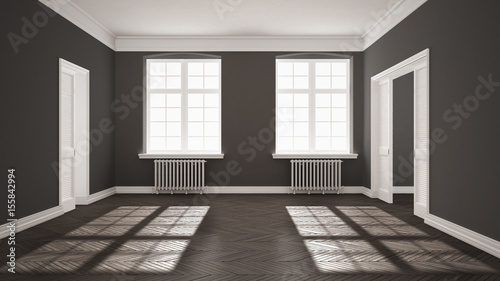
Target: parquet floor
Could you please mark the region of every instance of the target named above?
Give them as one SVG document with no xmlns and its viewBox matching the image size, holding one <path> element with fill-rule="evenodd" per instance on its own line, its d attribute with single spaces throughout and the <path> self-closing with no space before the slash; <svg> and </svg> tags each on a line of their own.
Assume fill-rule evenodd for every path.
<svg viewBox="0 0 500 281">
<path fill-rule="evenodd" d="M 500 280 L 500 260 L 484 252 L 424 224 L 422 220 L 412 215 L 412 195 L 397 195 L 393 206 L 361 195 L 135 195 L 116 195 L 87 206 L 79 206 L 72 212 L 17 234 L 16 241 L 17 252 L 16 275 L 8 273 L 5 262 L 0 263 L 0 280 L 95 280 L 118 281 L 154 280 Z M 0 246 L 0 253 L 7 253 L 7 244 L 4 238 Z"/>
</svg>

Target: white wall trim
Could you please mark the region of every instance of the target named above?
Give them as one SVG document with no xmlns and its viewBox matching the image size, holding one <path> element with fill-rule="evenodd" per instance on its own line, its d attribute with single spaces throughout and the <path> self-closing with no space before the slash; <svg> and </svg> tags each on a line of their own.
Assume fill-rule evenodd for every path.
<svg viewBox="0 0 500 281">
<path fill-rule="evenodd" d="M 20 232 L 29 228 L 45 222 L 52 219 L 64 214 L 63 208 L 62 206 L 58 206 L 21 218 L 16 221 L 16 233 Z M 8 223 L 0 226 L 0 239 L 2 239 L 9 236 L 10 232 L 8 228 Z"/>
<path fill-rule="evenodd" d="M 202 193 L 209 194 L 292 194 L 293 192 L 289 186 L 215 186 L 207 186 Z M 116 186 L 116 194 L 149 194 L 156 193 L 153 186 Z M 371 198 L 372 196 L 371 190 L 365 187 L 359 186 L 346 186 L 341 189 L 340 194 L 362 194 Z M 330 194 L 336 194 L 338 193 L 333 191 L 326 193 Z M 189 192 L 192 194 L 196 194 L 196 192 Z M 322 192 L 314 192 L 318 194 Z M 165 193 L 169 193 L 166 190 Z M 183 191 L 178 193 L 184 193 Z"/>
<path fill-rule="evenodd" d="M 425 220 L 425 223 L 454 237 L 473 246 L 486 252 L 500 259 L 500 241 L 495 240 L 473 231 L 436 216 L 431 214 L 428 214 Z"/>
<path fill-rule="evenodd" d="M 377 19 L 376 23 L 371 26 L 362 36 L 364 44 L 363 51 L 365 50 L 381 38 L 401 22 L 421 6 L 428 0 L 400 0 L 391 7 L 384 15 Z"/>
<path fill-rule="evenodd" d="M 257 51 L 299 51 L 316 52 L 349 51 L 363 51 L 363 39 L 359 37 L 258 37 L 241 37 L 237 36 L 217 37 L 178 37 L 158 36 L 154 37 L 148 36 L 118 36 L 116 39 L 116 52 L 142 51 L 159 52 L 196 52 L 219 51 L 246 52 Z"/>
<path fill-rule="evenodd" d="M 138 153 L 139 159 L 221 159 L 225 158 L 223 153 L 217 154 L 156 154 L 140 153 L 139 155 Z"/>
<path fill-rule="evenodd" d="M 349 153 L 351 154 L 272 154 L 273 159 L 356 159 L 358 158 L 358 154 L 354 153 Z"/>
<path fill-rule="evenodd" d="M 416 189 L 412 186 L 394 186 L 393 189 L 393 193 L 396 194 L 414 194 L 414 189 Z"/>
<path fill-rule="evenodd" d="M 110 188 L 106 189 L 96 193 L 94 193 L 88 196 L 84 197 L 76 197 L 76 205 L 88 205 L 108 197 L 113 195 L 116 194 L 116 190 L 115 186 Z"/>
<path fill-rule="evenodd" d="M 115 51 L 115 35 L 108 29 L 83 10 L 76 4 L 71 1 L 47 0 L 38 0 L 43 4 L 47 6 L 72 23 L 95 38 L 99 41 L 107 46 Z"/>
</svg>

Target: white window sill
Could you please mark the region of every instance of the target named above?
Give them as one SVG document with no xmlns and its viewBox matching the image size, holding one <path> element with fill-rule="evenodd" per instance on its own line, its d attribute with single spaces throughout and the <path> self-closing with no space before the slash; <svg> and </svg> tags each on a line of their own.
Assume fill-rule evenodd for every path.
<svg viewBox="0 0 500 281">
<path fill-rule="evenodd" d="M 224 154 L 155 154 L 141 153 L 143 154 L 138 154 L 139 158 L 142 159 L 222 159 L 224 158 Z"/>
<path fill-rule="evenodd" d="M 349 153 L 347 154 L 273 154 L 273 159 L 356 159 L 358 158 L 358 154 Z"/>
</svg>

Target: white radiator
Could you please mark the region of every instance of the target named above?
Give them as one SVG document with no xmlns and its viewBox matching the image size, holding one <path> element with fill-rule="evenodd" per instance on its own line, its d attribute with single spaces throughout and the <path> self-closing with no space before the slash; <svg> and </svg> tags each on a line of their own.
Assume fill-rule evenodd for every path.
<svg viewBox="0 0 500 281">
<path fill-rule="evenodd" d="M 341 160 L 291 160 L 291 183 L 294 195 L 296 191 L 306 191 L 310 194 L 311 191 L 320 191 L 324 194 L 327 191 L 335 191 L 340 192 L 341 184 Z"/>
<path fill-rule="evenodd" d="M 160 191 L 169 191 L 173 194 L 174 191 L 183 191 L 187 194 L 190 191 L 198 191 L 202 194 L 205 183 L 204 173 L 205 175 L 205 160 L 155 160 L 155 189 L 157 193 Z"/>
</svg>

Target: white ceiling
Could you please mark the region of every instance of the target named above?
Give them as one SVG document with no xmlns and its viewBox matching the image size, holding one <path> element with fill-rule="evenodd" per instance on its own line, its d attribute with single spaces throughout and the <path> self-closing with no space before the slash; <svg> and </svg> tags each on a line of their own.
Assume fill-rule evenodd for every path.
<svg viewBox="0 0 500 281">
<path fill-rule="evenodd" d="M 110 31 L 116 36 L 197 36 L 201 37 L 226 36 L 269 36 L 276 37 L 283 36 L 362 37 L 370 27 L 394 5 L 395 0 L 73 0 L 72 2 Z"/>
</svg>

